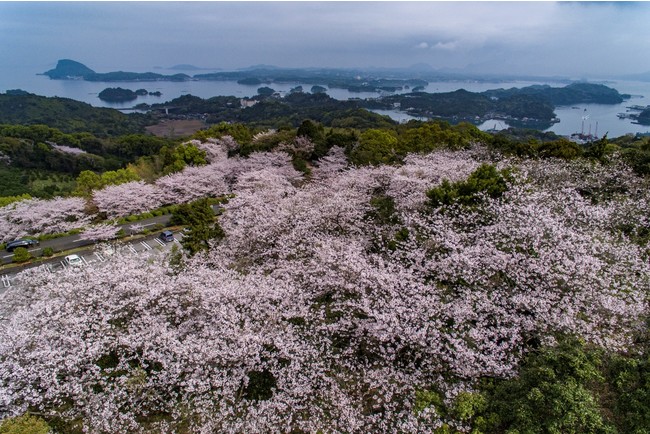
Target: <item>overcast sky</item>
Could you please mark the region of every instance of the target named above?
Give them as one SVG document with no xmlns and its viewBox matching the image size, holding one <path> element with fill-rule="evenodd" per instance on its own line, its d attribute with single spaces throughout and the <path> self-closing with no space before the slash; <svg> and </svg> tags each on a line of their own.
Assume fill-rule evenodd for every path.
<svg viewBox="0 0 650 434">
<path fill-rule="evenodd" d="M 262 64 L 290 67 L 404 67 L 423 62 L 435 68 L 467 68 L 474 71 L 593 77 L 650 71 L 650 3 L 595 2 L 562 3 L 548 2 L 139 2 L 0 2 L 0 60 L 20 67 L 51 68 L 62 58 L 77 60 L 98 72 L 121 70 L 141 71 L 181 64 L 192 64 L 200 67 L 230 69 Z"/>
</svg>

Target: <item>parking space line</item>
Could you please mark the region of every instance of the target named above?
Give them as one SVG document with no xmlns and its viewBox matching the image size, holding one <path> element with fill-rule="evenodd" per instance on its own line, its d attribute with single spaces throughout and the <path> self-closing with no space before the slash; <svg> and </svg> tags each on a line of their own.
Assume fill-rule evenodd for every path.
<svg viewBox="0 0 650 434">
<path fill-rule="evenodd" d="M 154 239 L 159 245 L 164 246 L 165 244 L 164 242 L 157 238 Z"/>
<path fill-rule="evenodd" d="M 85 265 L 88 266 L 89 264 L 85 258 L 84 256 L 80 256 Z"/>
<path fill-rule="evenodd" d="M 95 256 L 99 259 L 100 262 L 104 262 L 107 260 L 98 252 L 94 252 Z"/>
<path fill-rule="evenodd" d="M 152 250 L 152 247 L 145 242 L 146 241 L 141 241 L 140 244 L 142 244 L 145 248 L 147 250 Z"/>
<path fill-rule="evenodd" d="M 132 253 L 137 253 L 137 251 L 131 244 L 127 244 L 127 246 Z"/>
<path fill-rule="evenodd" d="M 8 276 L 9 275 L 2 275 L 2 283 L 5 288 L 7 288 L 11 286 L 11 282 Z"/>
<path fill-rule="evenodd" d="M 64 269 L 68 268 L 67 267 L 67 266 L 64 261 L 59 261 L 63 268 Z"/>
</svg>

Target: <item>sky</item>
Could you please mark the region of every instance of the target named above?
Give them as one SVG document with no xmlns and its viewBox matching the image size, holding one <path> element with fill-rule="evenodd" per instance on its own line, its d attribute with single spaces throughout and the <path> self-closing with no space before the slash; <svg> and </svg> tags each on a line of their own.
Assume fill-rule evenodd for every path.
<svg viewBox="0 0 650 434">
<path fill-rule="evenodd" d="M 55 66 L 58 59 L 74 59 L 100 73 L 121 70 L 141 72 L 181 64 L 228 70 L 263 64 L 285 67 L 408 67 L 415 64 L 426 64 L 435 69 L 448 69 L 472 72 L 594 77 L 649 72 L 650 63 L 650 3 L 638 2 L 320 2 L 0 2 L 0 57 L 3 63 L 45 71 Z"/>
</svg>

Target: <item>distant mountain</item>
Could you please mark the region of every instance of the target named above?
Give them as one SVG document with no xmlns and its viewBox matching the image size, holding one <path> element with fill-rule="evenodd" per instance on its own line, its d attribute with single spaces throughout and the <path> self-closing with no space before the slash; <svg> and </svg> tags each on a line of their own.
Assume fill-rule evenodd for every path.
<svg viewBox="0 0 650 434">
<path fill-rule="evenodd" d="M 252 65 L 248 67 L 244 68 L 241 68 L 240 71 L 261 70 L 269 70 L 288 69 L 292 69 L 290 68 L 283 68 L 272 65 L 260 64 L 256 64 L 258 65 Z M 302 68 L 294 68 L 297 69 L 304 69 Z"/>
<path fill-rule="evenodd" d="M 179 64 L 168 68 L 166 69 L 171 70 L 180 70 L 187 71 L 196 70 L 200 70 L 205 69 L 193 65 L 187 64 Z"/>
<path fill-rule="evenodd" d="M 634 74 L 629 74 L 621 76 L 620 78 L 628 80 L 643 81 L 650 81 L 650 71 Z"/>
<path fill-rule="evenodd" d="M 159 67 L 156 69 L 164 69 L 174 71 L 222 71 L 222 68 L 213 68 L 201 67 L 189 64 L 178 64 L 173 66 L 165 68 Z"/>
<path fill-rule="evenodd" d="M 406 69 L 413 71 L 427 72 L 431 72 L 435 70 L 434 69 L 430 64 L 424 63 L 419 63 L 411 65 Z"/>
</svg>

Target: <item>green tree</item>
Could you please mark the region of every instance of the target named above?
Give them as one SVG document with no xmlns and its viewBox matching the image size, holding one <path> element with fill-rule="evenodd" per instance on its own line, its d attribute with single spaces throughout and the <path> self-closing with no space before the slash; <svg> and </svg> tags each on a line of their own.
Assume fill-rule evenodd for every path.
<svg viewBox="0 0 650 434">
<path fill-rule="evenodd" d="M 133 168 L 129 167 L 125 169 L 120 169 L 113 171 L 107 171 L 100 175 L 92 171 L 86 170 L 80 173 L 76 180 L 76 187 L 73 194 L 81 196 L 90 196 L 93 190 L 98 190 L 110 185 L 117 185 L 133 181 L 137 181 L 141 179 Z"/>
<path fill-rule="evenodd" d="M 181 243 L 184 248 L 192 256 L 201 251 L 207 251 L 210 247 L 209 241 L 222 239 L 225 235 L 223 230 L 215 219 L 215 214 L 208 199 L 204 198 L 188 204 L 179 205 L 173 214 L 170 223 L 176 225 L 186 225 L 188 229 L 185 234 Z"/>
<path fill-rule="evenodd" d="M 449 205 L 455 202 L 460 204 L 469 206 L 474 205 L 480 202 L 482 195 L 486 195 L 492 198 L 499 198 L 508 188 L 508 182 L 511 176 L 507 170 L 498 171 L 495 166 L 487 164 L 483 164 L 473 172 L 472 172 L 466 181 L 460 181 L 455 183 L 451 183 L 445 179 L 440 186 L 432 189 L 427 192 L 429 203 L 432 207 L 436 207 L 444 205 Z"/>
<path fill-rule="evenodd" d="M 579 145 L 564 138 L 562 138 L 554 141 L 544 142 L 536 146 L 538 155 L 543 158 L 549 158 L 553 157 L 568 160 L 574 159 L 583 155 L 583 150 Z"/>
<path fill-rule="evenodd" d="M 72 194 L 79 196 L 90 196 L 93 190 L 97 190 L 101 189 L 104 185 L 101 176 L 94 172 L 89 170 L 84 170 L 86 171 L 82 171 L 76 179 L 76 187 Z"/>
<path fill-rule="evenodd" d="M 170 148 L 166 146 L 162 147 L 160 154 L 163 160 L 163 173 L 166 174 L 174 173 L 180 171 L 188 165 L 193 166 L 203 165 L 207 164 L 206 155 L 205 151 L 201 150 L 193 144 L 189 143 L 184 145 L 180 145 L 174 148 Z"/>
<path fill-rule="evenodd" d="M 32 198 L 30 195 L 25 193 L 25 194 L 18 195 L 14 196 L 8 196 L 0 197 L 0 207 L 2 207 L 8 205 L 12 203 L 30 199 Z"/>
<path fill-rule="evenodd" d="M 140 178 L 135 171 L 129 168 L 124 169 L 119 169 L 115 171 L 109 171 L 105 172 L 101 175 L 101 179 L 103 186 L 113 185 L 117 185 L 133 181 L 137 181 L 141 179 Z"/>
<path fill-rule="evenodd" d="M 110 151 L 122 158 L 134 159 L 141 156 L 152 155 L 157 154 L 163 146 L 168 145 L 168 141 L 165 139 L 149 135 L 135 134 L 130 134 L 118 138 L 115 144 Z"/>
<path fill-rule="evenodd" d="M 411 152 L 418 152 L 427 153 L 439 148 L 457 149 L 461 149 L 467 146 L 476 134 L 473 129 L 465 125 L 461 127 L 452 128 L 447 122 L 439 121 L 425 123 L 416 128 L 409 128 L 400 136 L 400 146 L 404 153 Z"/>
<path fill-rule="evenodd" d="M 350 156 L 352 163 L 359 165 L 370 165 L 389 164 L 398 161 L 398 141 L 395 132 L 376 129 L 370 129 L 363 132 L 360 136 L 358 145 L 352 149 Z"/>
<path fill-rule="evenodd" d="M 601 413 L 598 397 L 591 389 L 602 388 L 604 379 L 600 371 L 602 352 L 595 350 L 587 350 L 582 342 L 572 338 L 565 338 L 555 347 L 545 347 L 531 353 L 524 360 L 519 376 L 515 378 L 486 384 L 482 387 L 488 402 L 482 421 L 490 421 L 488 432 L 551 433 L 558 434 L 598 433 L 615 432 L 612 425 L 607 422 Z M 481 410 L 482 405 L 475 409 Z"/>
<path fill-rule="evenodd" d="M 240 145 L 251 142 L 254 133 L 246 125 L 239 123 L 231 123 L 221 122 L 220 124 L 214 125 L 207 129 L 199 131 L 191 137 L 195 139 L 204 140 L 208 138 L 219 138 L 226 135 L 233 137 Z"/>
<path fill-rule="evenodd" d="M 321 124 L 308 119 L 304 120 L 298 128 L 296 135 L 299 136 L 303 136 L 307 137 L 315 143 L 323 141 L 325 139 L 323 126 Z"/>
</svg>

